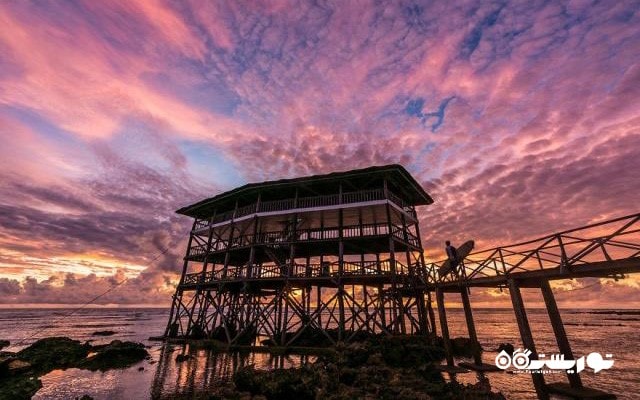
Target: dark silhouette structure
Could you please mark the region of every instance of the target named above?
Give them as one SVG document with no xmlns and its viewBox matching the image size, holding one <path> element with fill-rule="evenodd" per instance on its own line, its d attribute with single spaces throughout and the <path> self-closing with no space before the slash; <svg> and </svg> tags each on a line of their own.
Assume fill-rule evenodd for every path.
<svg viewBox="0 0 640 400">
<path fill-rule="evenodd" d="M 471 288 L 499 288 L 509 292 L 523 347 L 531 351 L 530 359 L 539 358 L 521 292 L 522 287 L 538 289 L 544 302 L 559 350 L 568 359 L 574 358 L 550 281 L 588 277 L 620 280 L 640 271 L 640 213 L 603 221 L 524 242 L 458 256 L 455 274 L 447 272 L 449 260 L 425 264 L 415 206 L 433 203 L 429 196 L 402 166 L 390 165 L 346 172 L 246 185 L 184 208 L 177 211 L 194 219 L 181 279 L 174 298 L 165 337 L 212 338 L 233 345 L 264 343 L 286 346 L 330 344 L 339 341 L 351 341 L 372 333 L 395 334 L 435 334 L 435 320 L 431 305 L 431 292 L 435 292 L 446 360 L 443 370 L 453 373 L 471 369 L 483 373 L 498 369 L 495 365 L 483 363 L 479 346 L 475 346 L 473 362 L 454 365 L 445 301 L 445 293 L 460 295 L 470 341 L 478 343 L 470 298 Z M 544 374 L 531 374 L 537 396 L 542 400 L 557 394 L 573 398 L 616 398 L 610 394 L 583 386 L 581 378 L 574 368 L 566 371 L 567 382 L 546 383 Z"/>
<path fill-rule="evenodd" d="M 445 293 L 459 295 L 462 302 L 469 337 L 473 343 L 478 341 L 470 300 L 470 288 L 497 288 L 508 290 L 523 347 L 531 351 L 530 359 L 538 359 L 534 333 L 531 328 L 521 290 L 521 288 L 538 289 L 547 311 L 559 352 L 569 360 L 575 359 L 550 282 L 556 280 L 564 280 L 589 277 L 596 278 L 624 279 L 630 274 L 640 272 L 640 213 L 630 215 L 551 234 L 528 241 L 476 252 L 459 259 L 459 274 L 439 274 L 445 261 L 427 264 L 430 275 L 428 281 L 429 290 L 435 290 L 442 336 L 447 354 L 447 366 L 452 370 L 460 367 L 480 371 L 488 371 L 495 369 L 494 365 L 483 364 L 480 354 L 475 354 L 473 363 L 462 362 L 455 366 L 449 339 L 449 327 L 445 305 Z M 573 368 L 566 371 L 567 382 L 546 383 L 544 374 L 536 373 L 530 374 L 539 399 L 548 399 L 553 394 L 574 398 L 590 398 L 609 399 L 615 396 L 596 389 L 584 387 L 580 375 Z M 578 305 L 582 292 L 577 291 L 572 298 Z"/>
<path fill-rule="evenodd" d="M 352 340 L 364 334 L 428 334 L 435 325 L 425 279 L 427 275 L 415 206 L 432 204 L 432 199 L 402 166 L 390 165 L 344 172 L 246 185 L 180 209 L 178 213 L 194 218 L 181 278 L 175 294 L 166 337 L 214 338 L 230 345 L 265 343 L 281 345 L 309 345 Z"/>
</svg>

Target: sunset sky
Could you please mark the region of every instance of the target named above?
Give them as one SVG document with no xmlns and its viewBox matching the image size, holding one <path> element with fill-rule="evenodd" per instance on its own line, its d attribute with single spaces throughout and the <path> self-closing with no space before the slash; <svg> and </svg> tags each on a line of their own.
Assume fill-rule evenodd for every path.
<svg viewBox="0 0 640 400">
<path fill-rule="evenodd" d="M 435 204 L 420 209 L 422 235 L 428 257 L 441 257 L 443 240 L 473 240 L 483 249 L 640 211 L 640 5 L 637 1 L 505 2 L 475 1 L 385 2 L 117 1 L 37 1 L 5 0 L 0 5 L 0 304 L 81 304 L 128 276 L 132 279 L 97 303 L 168 305 L 186 244 L 190 220 L 173 213 L 177 208 L 245 183 L 401 162 L 434 198 Z M 639 278 L 602 284 L 580 292 L 579 301 L 558 295 L 563 306 L 640 306 Z M 475 292 L 477 304 L 509 301 L 507 296 Z"/>
</svg>

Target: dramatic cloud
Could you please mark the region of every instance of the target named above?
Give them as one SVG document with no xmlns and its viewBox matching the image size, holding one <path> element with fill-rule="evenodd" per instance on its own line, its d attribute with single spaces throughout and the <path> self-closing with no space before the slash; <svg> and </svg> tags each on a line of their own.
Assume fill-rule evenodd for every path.
<svg viewBox="0 0 640 400">
<path fill-rule="evenodd" d="M 11 1 L 0 3 L 0 226 L 0 294 L 5 302 L 81 302 L 125 276 L 138 281 L 125 283 L 104 302 L 167 302 L 184 250 L 189 221 L 172 213 L 178 207 L 244 183 L 397 162 L 405 165 L 433 196 L 436 204 L 421 209 L 423 238 L 429 257 L 440 258 L 443 239 L 459 242 L 471 238 L 484 248 L 638 211 L 636 198 L 640 188 L 640 37 L 638 7 L 633 1 L 591 3 L 538 1 L 484 2 L 310 2 L 302 1 L 244 2 L 107 1 L 43 2 Z M 584 289 L 590 299 L 609 286 Z M 616 284 L 637 298 L 635 286 Z M 134 285 L 155 294 L 141 297 Z"/>
</svg>

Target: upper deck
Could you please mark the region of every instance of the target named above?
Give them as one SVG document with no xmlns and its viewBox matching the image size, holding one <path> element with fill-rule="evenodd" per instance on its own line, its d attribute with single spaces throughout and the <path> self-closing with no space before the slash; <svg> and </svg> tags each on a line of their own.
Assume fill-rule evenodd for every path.
<svg viewBox="0 0 640 400">
<path fill-rule="evenodd" d="M 177 213 L 196 218 L 195 230 L 256 214 L 265 215 L 284 214 L 295 211 L 300 212 L 337 208 L 372 205 L 388 201 L 415 218 L 414 206 L 430 204 L 434 201 L 401 165 L 387 165 L 356 170 L 297 178 L 248 184 L 179 209 Z"/>
</svg>

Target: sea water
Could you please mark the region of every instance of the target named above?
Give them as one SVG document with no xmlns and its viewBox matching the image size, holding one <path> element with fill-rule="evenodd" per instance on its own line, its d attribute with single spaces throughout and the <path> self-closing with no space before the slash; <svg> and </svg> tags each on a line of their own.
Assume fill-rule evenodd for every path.
<svg viewBox="0 0 640 400">
<path fill-rule="evenodd" d="M 152 359 L 143 361 L 127 369 L 96 372 L 76 369 L 56 370 L 42 377 L 43 386 L 33 398 L 40 399 L 66 399 L 89 395 L 96 399 L 155 399 L 188 398 L 195 394 L 202 393 L 228 379 L 238 367 L 250 364 L 262 369 L 286 368 L 300 365 L 313 359 L 306 356 L 273 356 L 261 353 L 239 354 L 216 353 L 201 349 L 191 352 L 195 357 L 183 362 L 175 362 L 176 354 L 190 350 L 178 345 L 166 345 L 148 339 L 163 334 L 169 311 L 165 309 L 147 309 L 87 308 L 74 312 L 70 309 L 0 309 L 0 339 L 11 340 L 12 346 L 3 350 L 16 351 L 42 337 L 65 336 L 95 344 L 107 343 L 115 339 L 141 342 L 148 346 Z M 619 399 L 633 399 L 640 390 L 640 347 L 637 342 L 640 329 L 640 311 L 634 310 L 617 311 L 601 310 L 561 310 L 562 316 L 575 358 L 594 352 L 613 355 L 614 362 L 613 368 L 595 373 L 588 368 L 580 374 L 584 385 L 616 394 Z M 518 348 L 521 344 L 513 310 L 508 309 L 474 309 L 474 317 L 479 341 L 485 350 L 482 357 L 484 362 L 494 364 L 499 343 L 512 343 Z M 497 373 L 485 373 L 494 391 L 500 391 L 509 399 L 534 399 L 535 395 L 530 374 Z M 545 310 L 529 309 L 528 315 L 538 353 L 550 355 L 558 353 L 558 348 Z M 458 309 L 450 309 L 447 316 L 451 337 L 468 336 L 463 312 Z M 455 379 L 463 383 L 475 383 L 479 377 L 473 372 L 455 375 Z M 566 381 L 566 374 L 544 374 L 547 382 Z M 115 331 L 114 335 L 106 337 L 92 335 L 98 331 Z"/>
</svg>

